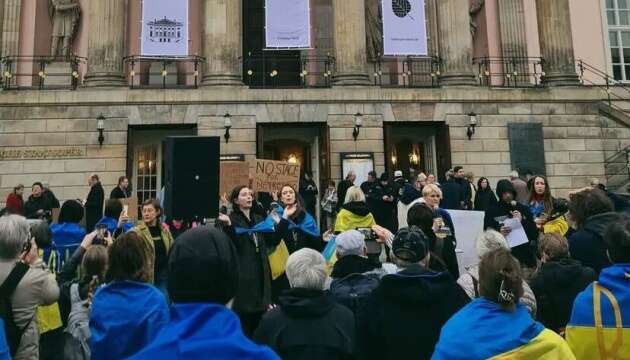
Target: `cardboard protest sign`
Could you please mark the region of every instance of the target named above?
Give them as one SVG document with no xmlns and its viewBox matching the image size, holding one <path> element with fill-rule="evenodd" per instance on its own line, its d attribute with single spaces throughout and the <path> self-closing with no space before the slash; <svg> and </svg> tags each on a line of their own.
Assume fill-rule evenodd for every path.
<svg viewBox="0 0 630 360">
<path fill-rule="evenodd" d="M 250 168 L 250 175 L 253 180 L 252 189 L 258 192 L 267 192 L 271 193 L 280 191 L 283 185 L 288 184 L 293 186 L 298 189 L 300 174 L 300 165 L 296 164 L 291 164 L 287 162 L 258 159 L 256 159 Z"/>
<path fill-rule="evenodd" d="M 121 202 L 123 206 L 123 214 L 126 211 L 128 217 L 136 221 L 138 220 L 138 199 L 134 197 L 129 197 L 131 198 L 126 198 L 120 199 Z"/>
<path fill-rule="evenodd" d="M 220 163 L 219 195 L 229 194 L 232 189 L 239 185 L 249 185 L 250 181 L 250 165 L 248 162 L 240 161 L 224 161 Z"/>
</svg>

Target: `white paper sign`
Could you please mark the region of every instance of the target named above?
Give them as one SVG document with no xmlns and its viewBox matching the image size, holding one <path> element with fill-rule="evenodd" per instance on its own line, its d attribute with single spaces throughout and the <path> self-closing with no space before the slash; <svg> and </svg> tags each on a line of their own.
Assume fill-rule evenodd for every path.
<svg viewBox="0 0 630 360">
<path fill-rule="evenodd" d="M 528 239 L 524 229 L 521 223 L 518 219 L 513 218 L 509 218 L 504 220 L 503 225 L 511 229 L 510 233 L 506 236 L 506 240 L 507 240 L 510 247 L 511 248 L 524 244 L 528 243 Z"/>
<path fill-rule="evenodd" d="M 466 270 L 466 268 L 477 264 L 479 261 L 476 250 L 476 238 L 483 232 L 484 218 L 484 212 L 477 211 L 447 210 L 451 217 L 455 231 L 455 236 L 457 240 L 457 247 L 456 251 L 460 274 L 463 274 Z"/>
<path fill-rule="evenodd" d="M 143 0 L 142 7 L 141 55 L 150 56 L 184 56 L 188 55 L 188 0 Z"/>
<path fill-rule="evenodd" d="M 310 11 L 309 0 L 265 0 L 265 35 L 267 48 L 308 48 L 311 46 L 310 25 Z"/>
<path fill-rule="evenodd" d="M 383 29 L 384 45 L 384 55 L 428 55 L 426 28 L 425 0 L 382 0 Z M 461 11 L 467 11 L 465 8 Z"/>
</svg>

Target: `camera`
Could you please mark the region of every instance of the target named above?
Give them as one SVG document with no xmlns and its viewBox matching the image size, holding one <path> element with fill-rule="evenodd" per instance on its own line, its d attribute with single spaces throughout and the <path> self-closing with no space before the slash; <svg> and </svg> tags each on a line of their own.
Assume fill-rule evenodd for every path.
<svg viewBox="0 0 630 360">
<path fill-rule="evenodd" d="M 381 254 L 381 244 L 377 242 L 377 236 L 375 232 L 370 228 L 356 228 L 356 230 L 362 233 L 364 237 L 368 254 Z"/>
<path fill-rule="evenodd" d="M 108 230 L 107 225 L 103 224 L 100 224 L 96 226 L 96 235 L 92 243 L 94 245 L 106 245 L 106 240 L 105 240 L 108 235 Z"/>
</svg>

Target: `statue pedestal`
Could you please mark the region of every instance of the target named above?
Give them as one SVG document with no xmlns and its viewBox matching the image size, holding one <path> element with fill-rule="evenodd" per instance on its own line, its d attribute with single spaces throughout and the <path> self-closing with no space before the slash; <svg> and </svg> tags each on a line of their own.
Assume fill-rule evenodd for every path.
<svg viewBox="0 0 630 360">
<path fill-rule="evenodd" d="M 46 75 L 44 82 L 44 86 L 49 87 L 62 87 L 67 88 L 72 87 L 73 77 L 73 70 L 71 62 L 67 61 L 59 60 L 61 61 L 54 61 L 48 64 L 45 71 Z"/>
</svg>

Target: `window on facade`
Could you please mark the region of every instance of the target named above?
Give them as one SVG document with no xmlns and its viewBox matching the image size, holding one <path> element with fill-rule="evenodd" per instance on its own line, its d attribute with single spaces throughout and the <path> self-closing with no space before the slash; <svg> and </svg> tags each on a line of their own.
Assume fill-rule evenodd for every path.
<svg viewBox="0 0 630 360">
<path fill-rule="evenodd" d="M 605 0 L 607 21 L 608 22 L 610 54 L 612 73 L 615 80 L 630 80 L 630 0 Z"/>
</svg>

